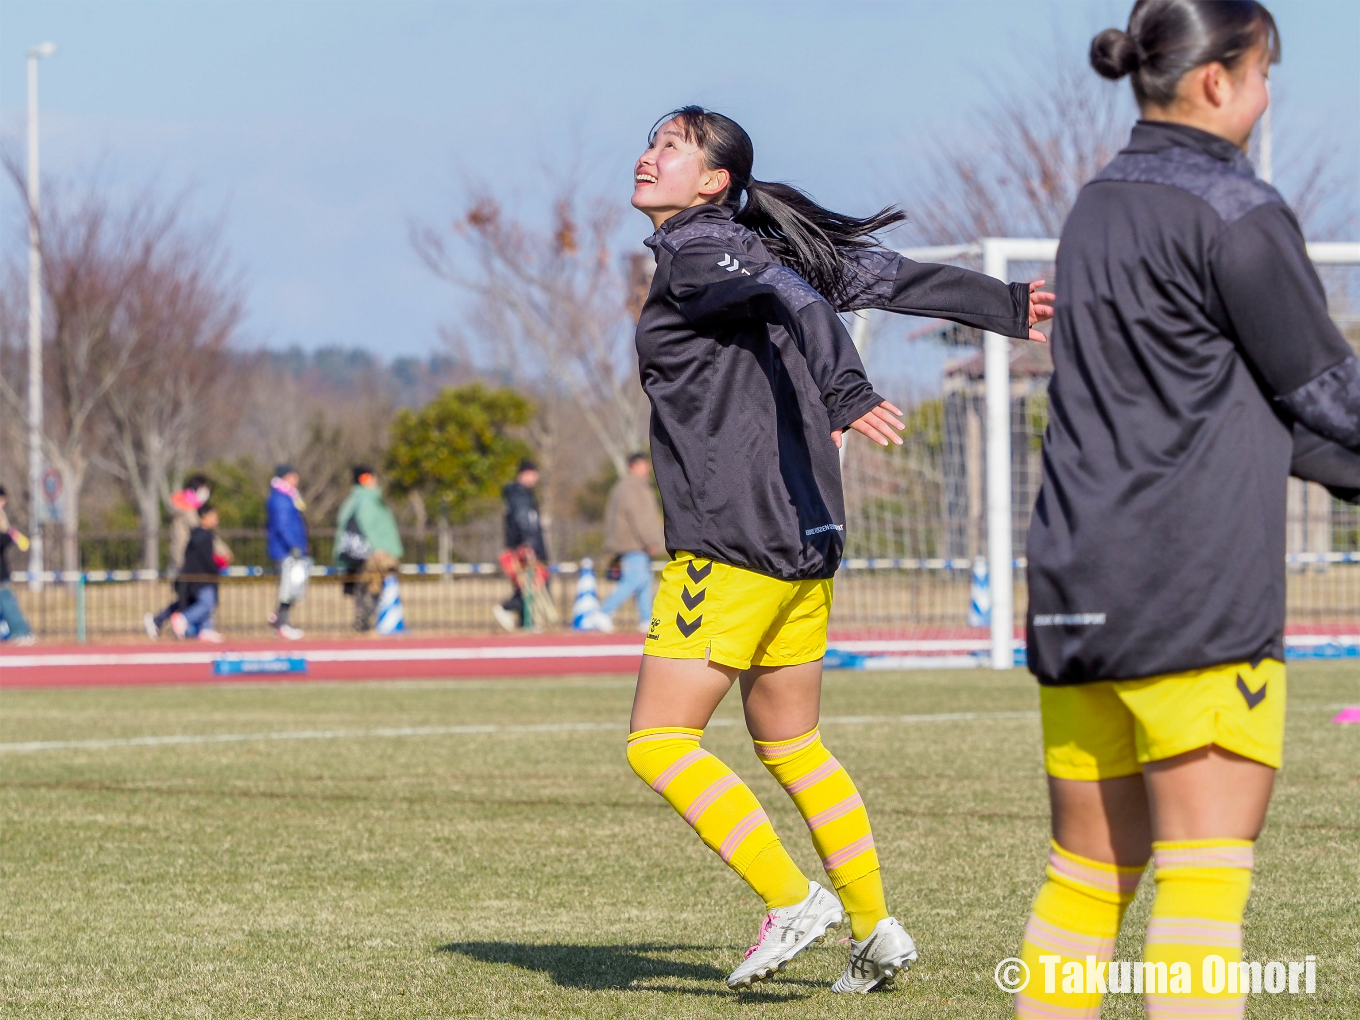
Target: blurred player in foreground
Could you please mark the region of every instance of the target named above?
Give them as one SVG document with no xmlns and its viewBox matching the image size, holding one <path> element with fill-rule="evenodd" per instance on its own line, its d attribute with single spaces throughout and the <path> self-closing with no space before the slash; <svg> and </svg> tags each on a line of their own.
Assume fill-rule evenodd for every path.
<svg viewBox="0 0 1360 1020">
<path fill-rule="evenodd" d="M 1130 77 L 1142 115 L 1126 148 L 1083 189 L 1062 232 L 1043 481 L 1028 537 L 1028 661 L 1039 682 L 1053 836 L 1046 881 L 1035 900 L 1021 952 L 1032 978 L 1014 1004 L 1019 1018 L 1098 1018 L 1105 965 L 1148 858 L 1155 860 L 1156 891 L 1142 971 L 1148 1017 L 1240 1018 L 1245 996 L 1216 977 L 1241 959 L 1242 926 L 1257 839 L 1282 757 L 1286 686 L 1284 662 L 1286 481 L 1291 471 L 1339 487 L 1360 485 L 1360 363 L 1332 322 L 1296 219 L 1275 190 L 1257 179 L 1243 150 L 1268 101 L 1267 76 L 1281 49 L 1275 23 L 1265 7 L 1249 0 L 1138 0 L 1126 31 L 1107 29 L 1091 43 L 1090 63 L 1104 78 Z M 1100 982 L 1071 980 L 1095 959 Z"/>
<path fill-rule="evenodd" d="M 878 247 L 873 235 L 903 219 L 891 208 L 863 220 L 830 212 L 790 186 L 754 181 L 752 141 L 735 121 L 697 107 L 685 107 L 658 122 L 636 167 L 633 205 L 652 219 L 657 271 L 637 328 L 641 381 L 652 406 L 651 445 L 670 559 L 654 604 L 632 715 L 627 754 L 631 765 L 764 900 L 768 913 L 745 960 L 727 980 L 736 989 L 767 978 L 849 916 L 853 936 L 850 963 L 833 990 L 862 993 L 884 985 L 917 958 L 912 938 L 888 912 L 866 808 L 850 777 L 823 745 L 818 729 L 822 664 L 834 575 L 844 548 L 844 512 L 837 450 L 843 430 L 852 428 L 884 446 L 899 440 L 900 412 L 874 391 L 837 311 L 873 307 L 949 318 L 1021 338 L 1048 312 L 1034 286 L 1001 282 L 954 267 L 919 265 Z M 836 895 L 804 876 L 785 850 L 753 793 L 727 766 L 699 745 L 713 710 L 737 679 L 756 753 L 802 814 Z"/>
</svg>

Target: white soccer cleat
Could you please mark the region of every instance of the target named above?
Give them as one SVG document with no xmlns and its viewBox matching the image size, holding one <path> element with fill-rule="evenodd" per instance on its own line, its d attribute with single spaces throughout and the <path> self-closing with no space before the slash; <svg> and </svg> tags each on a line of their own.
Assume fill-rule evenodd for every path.
<svg viewBox="0 0 1360 1020">
<path fill-rule="evenodd" d="M 821 941 L 831 929 L 837 928 L 843 922 L 844 916 L 838 897 L 811 881 L 809 895 L 800 903 L 770 911 L 763 921 L 756 945 L 747 951 L 746 959 L 727 979 L 728 988 L 747 988 L 757 982 L 766 980 L 782 969 L 802 950 Z"/>
<path fill-rule="evenodd" d="M 279 637 L 286 640 L 293 641 L 299 640 L 304 636 L 304 632 L 300 629 L 287 624 L 277 626 L 276 631 Z"/>
<path fill-rule="evenodd" d="M 514 633 L 519 627 L 519 620 L 517 616 L 502 606 L 497 605 L 493 607 L 492 612 L 497 623 L 507 632 Z"/>
<path fill-rule="evenodd" d="M 143 622 L 144 630 L 150 640 L 157 640 L 159 636 L 160 630 L 156 623 L 154 614 L 149 612 L 143 615 Z"/>
<path fill-rule="evenodd" d="M 845 973 L 832 984 L 832 992 L 864 994 L 890 984 L 898 972 L 906 971 L 919 957 L 912 938 L 895 918 L 889 917 L 879 922 L 867 938 L 862 941 L 851 940 L 851 955 Z"/>
</svg>

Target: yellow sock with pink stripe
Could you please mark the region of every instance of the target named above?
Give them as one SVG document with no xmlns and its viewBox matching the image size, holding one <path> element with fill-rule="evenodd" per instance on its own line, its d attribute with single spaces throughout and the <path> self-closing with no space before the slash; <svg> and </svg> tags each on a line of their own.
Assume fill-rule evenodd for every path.
<svg viewBox="0 0 1360 1020">
<path fill-rule="evenodd" d="M 1015 996 L 1015 1015 L 1023 1020 L 1099 1020 L 1102 996 L 1098 986 L 1108 981 L 1108 968 L 1123 915 L 1133 899 L 1144 868 L 1118 866 L 1075 855 L 1052 841 L 1046 881 L 1036 897 L 1026 929 L 1020 957 L 1029 970 L 1029 984 Z M 1081 965 L 1079 970 L 1064 967 L 1073 963 Z"/>
<path fill-rule="evenodd" d="M 888 916 L 873 837 L 864 803 L 846 771 L 822 744 L 818 728 L 789 740 L 773 742 L 754 741 L 756 753 L 776 780 L 788 792 L 811 832 L 812 840 L 830 880 L 850 917 L 853 938 L 861 940 L 867 937 L 878 922 Z"/>
<path fill-rule="evenodd" d="M 782 845 L 754 794 L 723 762 L 699 746 L 703 730 L 669 727 L 640 730 L 629 734 L 627 756 L 635 773 L 682 815 L 709 848 L 713 850 L 762 897 L 768 910 L 797 904 L 808 896 L 810 885 Z"/>
<path fill-rule="evenodd" d="M 1250 889 L 1254 845 L 1248 840 L 1215 839 L 1211 840 L 1158 841 L 1153 843 L 1157 892 L 1148 926 L 1144 962 L 1153 964 L 1159 981 L 1156 988 L 1144 986 L 1144 1000 L 1148 1020 L 1237 1020 L 1244 1015 L 1245 995 L 1236 987 L 1230 993 L 1226 972 L 1242 959 L 1242 920 Z M 1160 974 L 1163 963 L 1169 974 L 1168 988 L 1160 987 Z M 1214 961 L 1206 972 L 1205 958 L 1215 955 L 1224 959 L 1221 967 Z"/>
</svg>

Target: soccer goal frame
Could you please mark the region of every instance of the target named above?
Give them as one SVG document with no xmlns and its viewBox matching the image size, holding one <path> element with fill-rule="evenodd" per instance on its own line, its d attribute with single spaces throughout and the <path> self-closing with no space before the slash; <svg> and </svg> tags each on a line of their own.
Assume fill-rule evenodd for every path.
<svg viewBox="0 0 1360 1020">
<path fill-rule="evenodd" d="M 986 519 L 988 572 L 991 598 L 990 633 L 990 664 L 993 669 L 1012 669 L 1016 660 L 1014 586 L 1015 570 L 1024 564 L 1016 559 L 1012 541 L 1013 499 L 1012 487 L 1010 338 L 989 331 L 983 334 L 984 366 Z M 980 260 L 983 273 L 1009 283 L 1011 263 L 1055 263 L 1059 244 L 1058 239 L 990 237 L 968 243 L 901 250 L 901 255 L 919 262 L 953 262 L 961 259 Z M 1360 264 L 1360 242 L 1310 242 L 1306 249 L 1316 265 Z M 871 313 L 856 316 L 851 334 L 857 347 L 864 351 L 871 334 Z"/>
</svg>

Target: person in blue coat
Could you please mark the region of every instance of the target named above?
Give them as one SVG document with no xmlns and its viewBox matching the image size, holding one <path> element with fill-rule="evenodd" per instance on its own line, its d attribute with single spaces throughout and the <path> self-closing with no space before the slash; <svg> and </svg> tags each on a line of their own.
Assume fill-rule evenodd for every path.
<svg viewBox="0 0 1360 1020">
<path fill-rule="evenodd" d="M 304 516 L 305 504 L 298 490 L 299 475 L 291 465 L 281 464 L 276 469 L 270 483 L 271 489 L 266 502 L 266 522 L 267 554 L 281 573 L 286 559 L 305 557 L 308 547 L 307 527 Z M 269 615 L 268 621 L 280 637 L 290 640 L 297 640 L 303 636 L 302 631 L 290 625 L 289 616 L 292 604 L 281 587 L 280 600 L 277 609 Z"/>
</svg>

